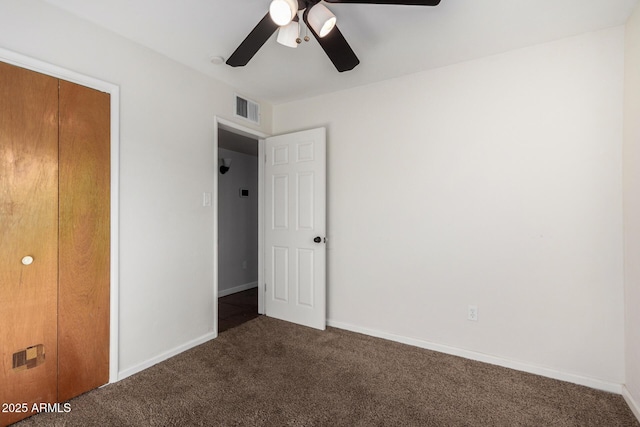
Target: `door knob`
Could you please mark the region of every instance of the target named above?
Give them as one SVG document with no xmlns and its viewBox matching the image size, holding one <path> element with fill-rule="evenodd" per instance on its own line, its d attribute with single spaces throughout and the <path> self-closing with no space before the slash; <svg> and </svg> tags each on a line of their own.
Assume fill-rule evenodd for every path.
<svg viewBox="0 0 640 427">
<path fill-rule="evenodd" d="M 33 263 L 34 260 L 32 256 L 24 256 L 21 261 L 23 265 L 27 266 Z"/>
<path fill-rule="evenodd" d="M 322 240 L 321 237 L 317 236 L 314 238 L 314 242 L 317 243 L 321 243 Z"/>
</svg>

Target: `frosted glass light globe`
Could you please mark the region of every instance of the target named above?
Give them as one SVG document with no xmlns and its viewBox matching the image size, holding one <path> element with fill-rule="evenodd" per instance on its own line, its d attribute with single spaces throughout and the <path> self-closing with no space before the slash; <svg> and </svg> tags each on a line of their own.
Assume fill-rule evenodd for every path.
<svg viewBox="0 0 640 427">
<path fill-rule="evenodd" d="M 290 23 L 298 11 L 297 0 L 273 0 L 270 5 L 269 9 L 269 13 L 272 20 L 279 26 L 284 26 Z"/>
<path fill-rule="evenodd" d="M 336 17 L 331 11 L 322 4 L 318 3 L 309 10 L 308 17 L 308 22 L 319 37 L 324 37 L 336 26 Z"/>
</svg>

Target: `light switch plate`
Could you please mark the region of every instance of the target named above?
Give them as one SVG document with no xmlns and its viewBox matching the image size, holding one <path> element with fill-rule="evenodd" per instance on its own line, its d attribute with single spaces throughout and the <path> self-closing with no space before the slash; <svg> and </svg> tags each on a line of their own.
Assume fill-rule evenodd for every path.
<svg viewBox="0 0 640 427">
<path fill-rule="evenodd" d="M 212 193 L 208 192 L 204 192 L 203 195 L 203 207 L 207 207 L 211 206 L 212 200 Z"/>
</svg>

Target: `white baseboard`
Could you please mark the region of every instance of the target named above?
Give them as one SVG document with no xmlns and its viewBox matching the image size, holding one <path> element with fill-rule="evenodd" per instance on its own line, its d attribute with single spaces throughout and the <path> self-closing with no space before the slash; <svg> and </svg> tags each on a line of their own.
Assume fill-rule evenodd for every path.
<svg viewBox="0 0 640 427">
<path fill-rule="evenodd" d="M 142 371 L 154 365 L 164 361 L 176 355 L 206 342 L 217 337 L 217 334 L 212 332 L 195 339 L 168 351 L 163 353 L 144 362 L 127 369 L 118 372 L 117 377 L 117 381 L 118 381 Z M 218 297 L 224 296 L 254 288 L 258 286 L 258 282 L 254 281 L 246 284 L 240 285 L 226 290 L 218 291 Z"/>
<path fill-rule="evenodd" d="M 631 395 L 629 391 L 626 386 L 622 386 L 622 395 L 630 408 L 638 420 L 639 422 L 640 420 L 640 402 L 636 401 Z"/>
<path fill-rule="evenodd" d="M 335 321 L 328 319 L 326 324 L 330 326 L 405 344 L 417 347 L 440 352 L 465 358 L 508 368 L 586 386 L 592 388 L 614 393 L 618 394 L 622 394 L 623 385 L 616 383 L 604 381 L 575 374 L 563 372 L 548 368 L 529 364 L 504 358 L 449 346 L 402 336 L 357 326 Z"/>
<path fill-rule="evenodd" d="M 118 373 L 118 381 L 142 371 L 168 359 L 174 356 L 213 339 L 217 337 L 217 333 L 211 332 L 168 351 L 130 368 L 123 370 Z"/>
<path fill-rule="evenodd" d="M 258 283 L 257 281 L 253 281 L 245 284 L 233 287 L 228 289 L 220 290 L 218 292 L 218 298 L 222 297 L 254 288 L 258 287 Z"/>
</svg>

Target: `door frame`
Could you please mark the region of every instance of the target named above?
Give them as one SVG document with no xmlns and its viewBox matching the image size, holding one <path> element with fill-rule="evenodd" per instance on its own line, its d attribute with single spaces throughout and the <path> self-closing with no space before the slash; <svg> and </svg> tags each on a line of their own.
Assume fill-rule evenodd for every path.
<svg viewBox="0 0 640 427">
<path fill-rule="evenodd" d="M 120 89 L 117 85 L 61 67 L 6 49 L 0 48 L 0 61 L 56 78 L 64 80 L 110 94 L 110 217 L 110 338 L 109 361 L 109 383 L 117 382 L 119 378 L 119 367 L 118 363 L 119 353 L 119 219 L 119 142 L 120 125 L 119 121 Z"/>
<path fill-rule="evenodd" d="M 258 313 L 265 314 L 264 287 L 265 280 L 264 279 L 264 161 L 260 160 L 265 158 L 265 141 L 270 135 L 257 130 L 246 127 L 232 121 L 223 118 L 219 116 L 214 116 L 214 136 L 213 151 L 214 173 L 213 187 L 215 191 L 212 203 L 213 207 L 213 238 L 215 253 L 213 264 L 213 285 L 214 307 L 214 317 L 213 328 L 216 338 L 218 334 L 218 277 L 219 266 L 218 261 L 219 252 L 218 239 L 218 181 L 219 177 L 218 172 L 219 161 L 218 148 L 219 143 L 218 138 L 219 130 L 221 129 L 257 140 L 258 146 Z"/>
</svg>

